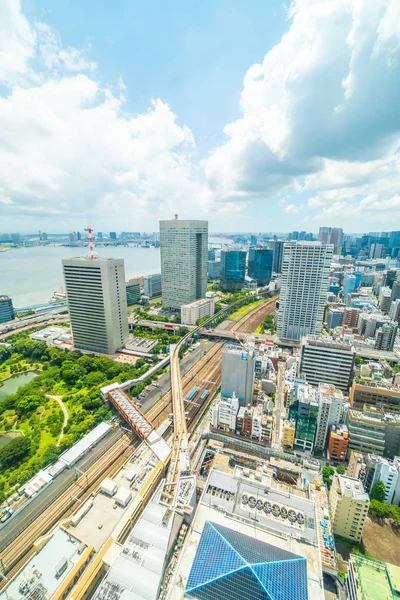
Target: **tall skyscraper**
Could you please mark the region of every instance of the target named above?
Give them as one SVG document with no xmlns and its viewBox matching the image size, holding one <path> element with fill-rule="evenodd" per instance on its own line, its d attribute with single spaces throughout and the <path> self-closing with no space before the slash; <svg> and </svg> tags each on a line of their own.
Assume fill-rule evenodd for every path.
<svg viewBox="0 0 400 600">
<path fill-rule="evenodd" d="M 128 325 L 127 304 L 124 263 L 123 259 L 107 258 L 90 258 L 78 257 L 62 259 L 62 263 L 70 316 L 72 333 L 75 347 L 101 353 L 112 354 L 126 342 L 129 334 Z"/>
<path fill-rule="evenodd" d="M 248 258 L 248 276 L 256 280 L 259 285 L 265 285 L 270 282 L 272 273 L 273 255 L 273 250 L 266 248 L 250 248 Z"/>
<path fill-rule="evenodd" d="M 281 273 L 282 269 L 283 254 L 284 246 L 284 241 L 278 240 L 268 242 L 270 246 L 273 251 L 273 267 L 272 269 L 274 273 Z"/>
<path fill-rule="evenodd" d="M 14 319 L 15 318 L 13 306 L 11 298 L 5 295 L 0 295 L 0 323 L 4 323 Z"/>
<path fill-rule="evenodd" d="M 208 222 L 197 220 L 180 220 L 176 219 L 160 221 L 160 240 L 162 287 L 162 296 L 163 308 L 179 310 L 183 304 L 188 304 L 205 296 L 207 288 L 208 238 Z"/>
<path fill-rule="evenodd" d="M 220 284 L 222 288 L 227 291 L 234 291 L 242 289 L 244 287 L 246 266 L 246 251 L 230 249 L 221 251 L 221 275 Z"/>
<path fill-rule="evenodd" d="M 333 253 L 336 255 L 341 254 L 344 241 L 343 228 L 320 227 L 319 232 L 318 240 L 325 244 L 331 244 L 334 246 Z"/>
<path fill-rule="evenodd" d="M 310 333 L 319 334 L 322 329 L 324 309 L 328 294 L 330 266 L 332 259 L 333 246 L 315 242 L 286 242 L 284 248 L 282 271 L 281 288 L 278 315 L 278 334 L 281 339 L 299 341 L 303 335 Z"/>
</svg>

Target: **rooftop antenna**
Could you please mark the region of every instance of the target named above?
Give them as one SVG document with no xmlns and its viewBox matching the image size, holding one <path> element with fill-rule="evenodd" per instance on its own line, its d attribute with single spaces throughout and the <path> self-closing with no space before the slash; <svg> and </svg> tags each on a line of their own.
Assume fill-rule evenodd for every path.
<svg viewBox="0 0 400 600">
<path fill-rule="evenodd" d="M 177 220 L 178 220 L 178 216 L 177 212 L 174 216 L 174 219 Z"/>
<path fill-rule="evenodd" d="M 84 258 L 89 259 L 93 260 L 100 258 L 99 256 L 94 250 L 93 231 L 93 229 L 89 226 L 84 230 L 88 232 L 89 246 L 89 254 Z"/>
</svg>

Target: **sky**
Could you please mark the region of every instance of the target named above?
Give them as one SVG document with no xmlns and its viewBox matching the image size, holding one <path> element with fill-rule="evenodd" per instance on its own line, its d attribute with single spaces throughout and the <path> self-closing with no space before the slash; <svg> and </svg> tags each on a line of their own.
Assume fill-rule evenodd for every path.
<svg viewBox="0 0 400 600">
<path fill-rule="evenodd" d="M 66 232 L 90 226 L 96 231 L 157 231 L 158 220 L 172 217 L 208 219 L 211 231 L 317 231 L 320 226 L 342 226 L 347 233 L 399 229 L 400 214 L 400 0 L 295 0 L 291 3 L 274 0 L 206 0 L 202 2 L 182 0 L 68 0 L 0 0 L 0 232 Z"/>
</svg>

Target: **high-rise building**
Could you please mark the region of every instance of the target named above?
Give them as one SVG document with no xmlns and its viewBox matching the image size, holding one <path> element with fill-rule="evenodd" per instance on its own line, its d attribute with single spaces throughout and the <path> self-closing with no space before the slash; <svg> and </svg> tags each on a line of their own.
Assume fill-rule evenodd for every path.
<svg viewBox="0 0 400 600">
<path fill-rule="evenodd" d="M 342 252 L 342 250 L 344 239 L 343 229 L 339 228 L 324 227 L 320 227 L 318 237 L 319 241 L 325 244 L 332 244 L 334 247 L 333 253 L 336 255 L 340 255 Z"/>
<path fill-rule="evenodd" d="M 358 480 L 342 475 L 335 474 L 333 478 L 329 498 L 330 508 L 334 533 L 348 539 L 358 542 L 361 540 L 364 527 L 367 518 L 370 501 L 368 494 L 364 491 L 362 483 Z"/>
<path fill-rule="evenodd" d="M 111 240 L 117 240 L 117 236 L 116 232 L 110 232 L 109 236 Z"/>
<path fill-rule="evenodd" d="M 81 241 L 81 234 L 79 231 L 77 233 L 76 231 L 77 241 Z"/>
<path fill-rule="evenodd" d="M 352 273 L 347 272 L 344 276 L 342 293 L 345 300 L 347 300 L 348 296 L 356 290 L 358 286 L 357 285 L 357 280 L 356 276 Z"/>
<path fill-rule="evenodd" d="M 128 327 L 127 304 L 124 263 L 123 259 L 107 258 L 88 258 L 78 257 L 62 259 L 62 263 L 70 316 L 72 333 L 75 347 L 91 351 L 109 354 L 115 353 L 117 349 L 123 346 L 129 335 Z"/>
<path fill-rule="evenodd" d="M 275 273 L 282 273 L 282 266 L 284 246 L 285 241 L 278 240 L 274 240 L 269 242 L 270 247 L 273 251 L 273 260 L 272 271 Z"/>
<path fill-rule="evenodd" d="M 245 285 L 246 265 L 246 251 L 230 249 L 221 251 L 221 279 L 220 284 L 222 288 L 227 291 L 234 291 L 242 289 Z"/>
<path fill-rule="evenodd" d="M 215 261 L 216 259 L 216 252 L 215 248 L 210 248 L 212 249 L 208 249 L 208 261 Z"/>
<path fill-rule="evenodd" d="M 160 240 L 162 287 L 162 297 L 163 307 L 167 309 L 175 309 L 179 310 L 182 305 L 190 303 L 205 296 L 207 289 L 208 236 L 208 222 L 196 220 L 180 220 L 176 219 L 160 221 Z"/>
<path fill-rule="evenodd" d="M 144 295 L 150 298 L 161 296 L 162 291 L 161 278 L 161 272 L 156 274 L 152 274 L 144 276 Z"/>
<path fill-rule="evenodd" d="M 287 242 L 284 247 L 281 286 L 278 316 L 278 334 L 281 339 L 299 341 L 302 336 L 309 334 L 319 334 L 322 329 L 324 309 L 328 294 L 330 265 L 332 258 L 332 246 L 322 244 L 318 242 Z"/>
<path fill-rule="evenodd" d="M 327 327 L 328 331 L 342 326 L 345 310 L 344 308 L 335 308 L 331 307 L 328 311 L 327 320 Z"/>
<path fill-rule="evenodd" d="M 318 422 L 315 440 L 315 447 L 322 451 L 326 448 L 328 440 L 328 431 L 331 426 L 340 422 L 343 406 L 344 399 L 342 391 L 335 388 L 335 386 L 320 382 L 317 394 L 319 403 Z"/>
<path fill-rule="evenodd" d="M 397 299 L 391 303 L 391 305 L 389 313 L 389 318 L 393 321 L 400 322 L 400 299 Z"/>
<path fill-rule="evenodd" d="M 4 295 L 0 295 L 0 323 L 4 323 L 15 319 L 15 317 L 12 300 L 8 296 Z"/>
<path fill-rule="evenodd" d="M 307 382 L 316 386 L 322 383 L 331 384 L 343 392 L 348 392 L 352 382 L 355 358 L 355 349 L 350 344 L 325 337 L 307 336 L 302 338 L 301 353 L 300 372 L 302 377 L 306 378 Z"/>
<path fill-rule="evenodd" d="M 391 301 L 393 302 L 398 299 L 400 299 L 400 279 L 397 275 L 398 278 L 394 282 L 392 288 Z"/>
<path fill-rule="evenodd" d="M 12 243 L 16 244 L 20 244 L 21 242 L 21 237 L 19 233 L 12 233 L 11 235 L 11 239 Z"/>
<path fill-rule="evenodd" d="M 140 284 L 136 283 L 126 283 L 126 290 L 127 306 L 130 306 L 134 304 L 139 303 L 141 294 L 140 293 Z"/>
<path fill-rule="evenodd" d="M 376 332 L 375 345 L 375 349 L 386 351 L 392 351 L 394 346 L 398 330 L 398 322 L 394 321 L 388 321 L 381 326 Z"/>
<path fill-rule="evenodd" d="M 369 258 L 376 259 L 377 259 L 382 257 L 384 252 L 384 245 L 379 243 L 373 243 L 370 245 Z"/>
<path fill-rule="evenodd" d="M 250 248 L 248 258 L 248 276 L 256 280 L 258 285 L 267 285 L 271 280 L 273 261 L 273 250 L 266 248 Z"/>
<path fill-rule="evenodd" d="M 392 291 L 389 287 L 382 287 L 379 293 L 379 305 L 381 309 L 382 312 L 387 315 L 389 312 L 391 306 L 393 289 Z"/>
<path fill-rule="evenodd" d="M 97 241 L 102 242 L 103 240 L 103 234 L 102 232 L 98 232 L 97 235 Z"/>
<path fill-rule="evenodd" d="M 255 356 L 252 350 L 248 351 L 244 350 L 240 345 L 234 344 L 229 344 L 224 347 L 222 361 L 221 397 L 232 397 L 234 393 L 238 399 L 241 407 L 252 402 L 255 374 Z"/>
<path fill-rule="evenodd" d="M 208 260 L 208 277 L 211 279 L 219 279 L 221 276 L 221 261 L 219 260 Z"/>
</svg>

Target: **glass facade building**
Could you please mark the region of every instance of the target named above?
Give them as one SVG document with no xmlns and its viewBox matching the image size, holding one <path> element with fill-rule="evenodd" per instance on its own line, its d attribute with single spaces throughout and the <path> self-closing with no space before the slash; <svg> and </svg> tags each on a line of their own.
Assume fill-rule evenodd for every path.
<svg viewBox="0 0 400 600">
<path fill-rule="evenodd" d="M 12 301 L 9 297 L 4 295 L 0 295 L 0 323 L 4 323 L 14 319 L 15 318 L 13 306 Z"/>
<path fill-rule="evenodd" d="M 202 600 L 308 600 L 307 569 L 307 560 L 290 552 L 238 532 L 210 521 L 206 521 L 189 576 L 186 587 L 187 596 Z"/>
<path fill-rule="evenodd" d="M 138 283 L 128 283 L 126 284 L 127 306 L 130 306 L 140 301 L 140 284 Z"/>
<path fill-rule="evenodd" d="M 259 285 L 267 285 L 271 280 L 273 261 L 273 250 L 266 248 L 250 248 L 248 259 L 248 276 L 256 280 Z"/>
<path fill-rule="evenodd" d="M 227 291 L 233 291 L 242 289 L 244 287 L 246 271 L 246 252 L 241 250 L 223 250 L 221 253 L 221 288 Z"/>
</svg>

